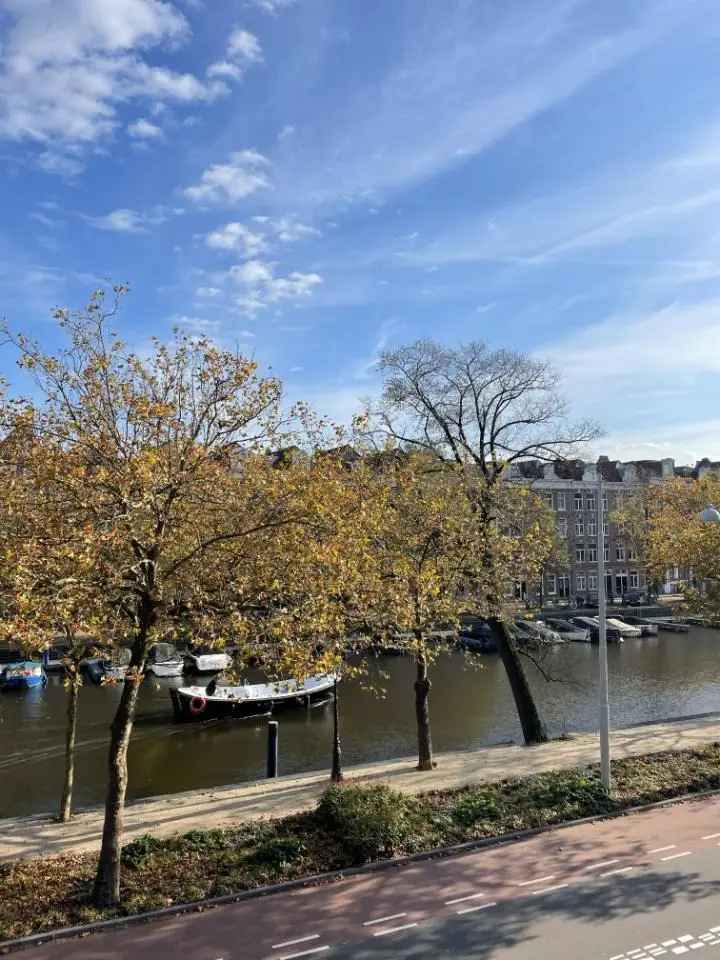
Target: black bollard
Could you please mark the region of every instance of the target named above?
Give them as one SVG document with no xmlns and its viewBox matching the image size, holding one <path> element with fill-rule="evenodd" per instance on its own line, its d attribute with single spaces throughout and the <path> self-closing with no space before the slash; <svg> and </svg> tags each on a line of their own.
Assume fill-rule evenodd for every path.
<svg viewBox="0 0 720 960">
<path fill-rule="evenodd" d="M 268 721 L 268 728 L 267 768 L 267 778 L 274 778 L 278 776 L 278 721 Z"/>
</svg>

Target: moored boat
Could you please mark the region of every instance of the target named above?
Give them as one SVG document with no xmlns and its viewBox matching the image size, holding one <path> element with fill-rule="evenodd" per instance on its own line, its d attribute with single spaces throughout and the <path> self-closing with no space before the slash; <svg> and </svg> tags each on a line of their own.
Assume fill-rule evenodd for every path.
<svg viewBox="0 0 720 960">
<path fill-rule="evenodd" d="M 7 664 L 0 675 L 0 687 L 3 691 L 26 689 L 43 686 L 47 683 L 47 678 L 41 661 L 25 660 Z"/>
<path fill-rule="evenodd" d="M 90 679 L 97 684 L 124 681 L 130 663 L 131 653 L 128 648 L 121 648 L 114 653 L 112 657 L 96 657 L 85 660 L 84 665 Z"/>
<path fill-rule="evenodd" d="M 245 719 L 269 714 L 275 710 L 295 706 L 309 706 L 327 700 L 337 678 L 332 674 L 322 674 L 301 682 L 293 679 L 275 682 L 221 686 L 211 683 L 207 687 L 199 686 L 181 687 L 169 690 L 176 718 L 180 721 L 202 721 L 220 719 Z"/>
<path fill-rule="evenodd" d="M 639 637 L 643 634 L 641 628 L 635 625 L 626 623 L 619 619 L 613 617 L 607 619 L 607 625 L 616 628 L 624 638 L 630 638 Z"/>
<path fill-rule="evenodd" d="M 564 639 L 574 642 L 582 642 L 587 643 L 591 642 L 591 633 L 589 627 L 582 627 L 569 621 L 558 618 L 548 618 L 545 621 L 550 627 L 558 632 Z"/>
<path fill-rule="evenodd" d="M 627 623 L 641 628 L 642 636 L 658 636 L 658 625 L 640 617 L 631 615 L 625 615 L 622 619 Z"/>
<path fill-rule="evenodd" d="M 231 657 L 226 653 L 200 648 L 185 653 L 185 664 L 188 670 L 195 673 L 218 673 L 228 669 L 231 663 Z"/>
<path fill-rule="evenodd" d="M 168 678 L 181 676 L 184 670 L 184 661 L 171 643 L 157 642 L 150 650 L 146 672 L 159 678 Z"/>
<path fill-rule="evenodd" d="M 591 642 L 595 644 L 599 643 L 599 618 L 583 616 L 576 616 L 571 618 L 571 622 L 575 625 L 589 629 L 591 636 Z M 610 626 L 606 625 L 606 639 L 608 643 L 623 643 L 624 639 L 616 627 Z"/>
</svg>

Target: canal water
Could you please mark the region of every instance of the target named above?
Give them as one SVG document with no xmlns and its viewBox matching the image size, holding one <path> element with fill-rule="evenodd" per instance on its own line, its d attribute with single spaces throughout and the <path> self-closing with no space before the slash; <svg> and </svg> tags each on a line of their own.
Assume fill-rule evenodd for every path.
<svg viewBox="0 0 720 960">
<path fill-rule="evenodd" d="M 138 717 L 131 744 L 129 798 L 139 798 L 254 779 L 264 776 L 267 727 L 265 720 L 183 725 L 174 723 L 167 685 L 181 682 L 147 680 L 141 692 Z M 689 634 L 661 634 L 656 638 L 633 639 L 609 648 L 611 722 L 617 726 L 720 710 L 720 631 L 692 628 Z M 47 812 L 56 808 L 63 767 L 65 695 L 60 677 L 51 676 L 47 688 L 0 695 L 0 817 Z M 521 734 L 502 664 L 497 655 L 474 656 L 471 661 L 461 653 L 445 653 L 432 668 L 431 717 L 435 750 L 471 749 L 504 742 L 521 742 Z M 411 755 L 415 749 L 412 662 L 402 657 L 385 657 L 373 663 L 370 680 L 385 690 L 381 697 L 356 680 L 341 685 L 344 762 L 348 764 Z M 545 667 L 562 682 L 548 682 L 529 664 L 532 685 L 551 734 L 597 729 L 597 646 L 569 644 L 552 649 Z M 87 685 L 81 690 L 76 775 L 76 804 L 82 806 L 102 803 L 105 777 L 107 735 L 120 688 Z M 280 714 L 280 774 L 327 769 L 331 760 L 332 710 L 329 706 Z"/>
</svg>

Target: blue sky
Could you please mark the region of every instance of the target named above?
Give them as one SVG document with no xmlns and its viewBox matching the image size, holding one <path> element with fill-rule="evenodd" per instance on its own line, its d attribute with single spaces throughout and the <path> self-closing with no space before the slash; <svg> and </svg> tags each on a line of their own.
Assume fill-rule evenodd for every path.
<svg viewBox="0 0 720 960">
<path fill-rule="evenodd" d="M 474 337 L 549 357 L 563 369 L 572 410 L 601 421 L 608 434 L 595 450 L 619 458 L 673 456 L 686 463 L 706 454 L 720 460 L 720 104 L 720 22 L 714 0 L 337 0 L 0 0 L 0 313 L 53 345 L 52 305 L 78 306 L 102 279 L 129 281 L 133 290 L 120 325 L 125 336 L 140 348 L 151 332 L 164 338 L 175 324 L 241 345 L 284 379 L 290 393 L 341 419 L 377 389 L 375 359 L 381 348 L 428 335 L 451 343 Z M 13 377 L 11 356 L 4 354 L 0 370 Z"/>
</svg>

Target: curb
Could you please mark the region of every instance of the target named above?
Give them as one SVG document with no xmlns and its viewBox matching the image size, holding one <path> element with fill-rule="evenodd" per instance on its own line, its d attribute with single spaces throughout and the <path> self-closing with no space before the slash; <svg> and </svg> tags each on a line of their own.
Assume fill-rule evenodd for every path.
<svg viewBox="0 0 720 960">
<path fill-rule="evenodd" d="M 376 873 L 429 860 L 461 855 L 482 849 L 520 841 L 554 831 L 618 818 L 708 797 L 720 795 L 720 787 L 641 805 L 633 806 L 612 814 L 600 814 L 555 824 L 513 832 L 503 836 L 475 840 L 396 858 L 318 874 L 235 893 L 92 923 L 59 929 L 12 940 L 0 941 L 0 954 L 6 954 L 51 942 L 111 930 L 122 929 L 132 925 L 187 913 L 200 912 L 220 906 L 273 895 L 306 887 L 317 886 L 359 875 Z"/>
</svg>

